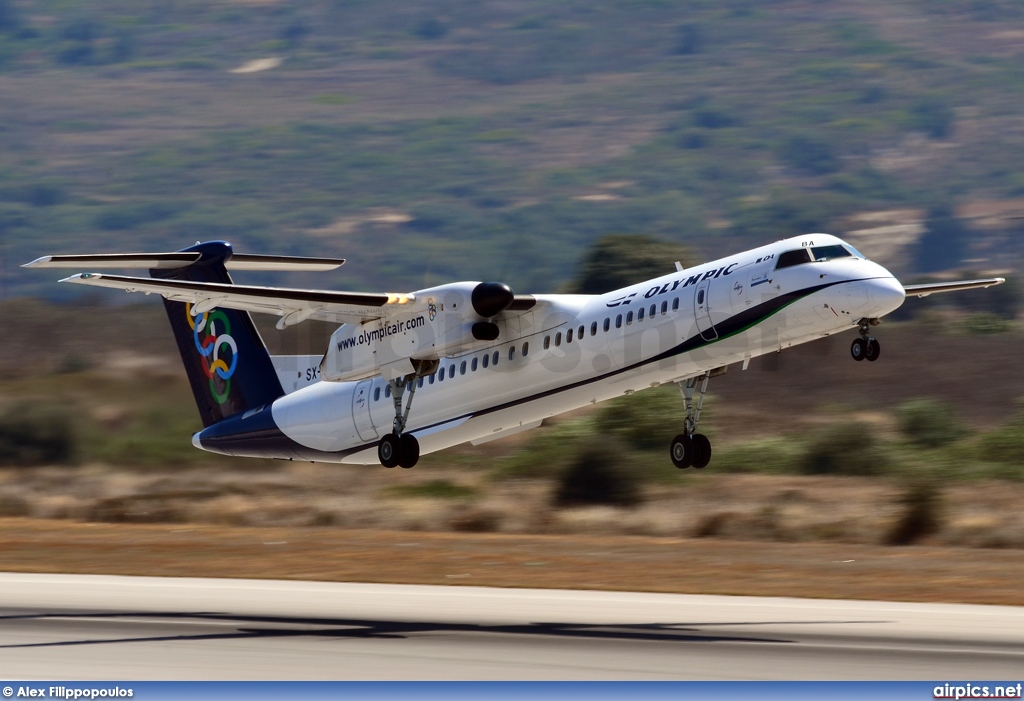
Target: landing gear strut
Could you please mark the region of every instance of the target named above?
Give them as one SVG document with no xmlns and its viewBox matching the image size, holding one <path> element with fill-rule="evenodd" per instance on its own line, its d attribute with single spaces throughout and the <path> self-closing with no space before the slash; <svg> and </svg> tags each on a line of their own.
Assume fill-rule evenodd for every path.
<svg viewBox="0 0 1024 701">
<path fill-rule="evenodd" d="M 860 338 L 854 340 L 850 349 L 851 355 L 855 361 L 861 361 L 865 359 L 872 362 L 878 359 L 880 355 L 880 346 L 877 340 L 873 337 L 869 335 L 870 327 L 878 325 L 881 321 L 876 318 L 862 318 L 859 322 L 859 326 Z"/>
<path fill-rule="evenodd" d="M 699 469 L 707 466 L 711 458 L 712 451 L 710 442 L 705 435 L 695 433 L 699 420 L 703 402 L 711 373 L 705 373 L 700 376 L 679 382 L 679 388 L 684 400 L 687 414 L 684 424 L 684 432 L 674 437 L 670 446 L 670 453 L 672 461 L 677 468 L 682 469 L 692 466 Z M 696 408 L 694 408 L 693 398 L 696 391 L 698 394 Z"/>
<path fill-rule="evenodd" d="M 419 460 L 419 447 L 417 439 L 411 434 L 404 432 L 407 424 L 413 398 L 418 385 L 419 378 L 436 371 L 439 361 L 415 361 L 416 373 L 388 381 L 396 410 L 393 425 L 393 432 L 383 436 L 378 445 L 378 459 L 384 467 L 391 468 L 398 466 L 411 469 Z M 403 398 L 407 388 L 409 396 L 403 407 Z"/>
</svg>

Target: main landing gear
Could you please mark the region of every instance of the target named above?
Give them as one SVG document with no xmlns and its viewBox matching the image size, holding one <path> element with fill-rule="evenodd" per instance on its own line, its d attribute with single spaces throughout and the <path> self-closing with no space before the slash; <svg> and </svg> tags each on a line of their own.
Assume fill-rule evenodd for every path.
<svg viewBox="0 0 1024 701">
<path fill-rule="evenodd" d="M 684 433 L 678 435 L 671 441 L 670 454 L 674 465 L 681 470 L 691 466 L 698 469 L 706 467 L 710 461 L 712 452 L 710 441 L 705 435 L 695 433 L 699 420 L 702 406 L 710 377 L 709 373 L 677 383 L 684 400 L 687 414 L 684 425 Z M 696 410 L 693 405 L 693 397 L 698 388 L 700 382 Z"/>
<path fill-rule="evenodd" d="M 876 318 L 862 318 L 859 322 L 859 326 L 860 338 L 854 340 L 851 345 L 850 352 L 854 360 L 859 362 L 866 359 L 872 362 L 878 359 L 880 355 L 880 346 L 877 340 L 869 334 L 870 327 L 878 325 L 881 321 Z"/>
<path fill-rule="evenodd" d="M 408 469 L 413 467 L 419 460 L 419 447 L 417 439 L 412 434 L 404 432 L 407 424 L 413 398 L 418 385 L 419 378 L 436 371 L 439 361 L 413 361 L 418 363 L 415 374 L 389 381 L 395 409 L 395 416 L 393 424 L 393 432 L 383 436 L 378 445 L 378 459 L 384 467 L 391 468 L 398 466 Z M 403 409 L 403 397 L 407 389 L 409 395 Z"/>
</svg>

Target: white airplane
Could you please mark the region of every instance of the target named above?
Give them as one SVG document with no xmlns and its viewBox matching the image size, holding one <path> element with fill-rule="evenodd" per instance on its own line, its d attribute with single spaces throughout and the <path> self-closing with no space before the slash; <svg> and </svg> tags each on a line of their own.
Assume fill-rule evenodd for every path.
<svg viewBox="0 0 1024 701">
<path fill-rule="evenodd" d="M 658 385 L 678 383 L 684 400 L 685 420 L 669 451 L 678 468 L 707 466 L 712 445 L 697 429 L 709 379 L 736 362 L 746 369 L 752 358 L 854 328 L 860 331 L 850 348 L 853 360 L 877 361 L 881 346 L 869 333 L 882 317 L 900 307 L 906 297 L 999 285 L 1004 278 L 903 286 L 893 275 L 835 236 L 809 233 L 684 270 L 677 262 L 673 273 L 602 295 L 515 295 L 506 285 L 494 282 L 458 282 L 402 294 L 345 292 L 234 285 L 227 270 L 334 270 L 345 260 L 235 254 L 227 242 L 204 242 L 175 253 L 46 256 L 24 267 L 150 268 L 150 278 L 82 272 L 61 281 L 162 295 L 205 428 L 192 437 L 196 448 L 228 455 L 412 467 L 421 455 L 466 442 L 478 444 L 540 426 L 545 418 Z M 323 356 L 270 356 L 247 312 L 277 314 L 279 329 L 311 319 L 340 323 Z"/>
</svg>

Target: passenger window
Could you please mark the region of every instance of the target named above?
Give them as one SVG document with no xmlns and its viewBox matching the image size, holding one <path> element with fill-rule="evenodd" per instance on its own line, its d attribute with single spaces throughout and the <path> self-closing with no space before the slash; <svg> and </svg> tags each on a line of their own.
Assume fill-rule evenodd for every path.
<svg viewBox="0 0 1024 701">
<path fill-rule="evenodd" d="M 430 385 L 434 384 L 435 380 L 435 374 L 431 374 L 428 378 L 428 381 Z"/>
<path fill-rule="evenodd" d="M 656 305 L 652 304 L 649 311 L 649 316 L 653 318 L 656 314 Z"/>
<path fill-rule="evenodd" d="M 562 335 L 561 331 L 555 334 L 555 346 L 557 347 L 561 345 Z"/>
<path fill-rule="evenodd" d="M 622 324 L 622 316 L 623 315 L 619 314 L 616 316 L 615 325 L 616 329 L 621 328 Z"/>
<path fill-rule="evenodd" d="M 456 369 L 454 364 L 450 366 L 449 365 L 448 375 L 449 379 L 453 379 L 454 378 Z"/>
<path fill-rule="evenodd" d="M 477 357 L 473 357 L 471 361 L 471 371 L 475 372 L 478 368 L 478 359 Z"/>
<path fill-rule="evenodd" d="M 667 301 L 663 301 L 661 305 L 661 314 L 663 315 L 667 313 L 668 306 L 668 302 Z"/>
<path fill-rule="evenodd" d="M 489 365 L 489 361 L 490 357 L 489 354 L 484 354 L 482 357 L 482 367 L 486 369 Z"/>
<path fill-rule="evenodd" d="M 577 336 L 577 340 L 581 340 L 584 338 L 585 328 L 582 324 L 578 329 Z"/>
<path fill-rule="evenodd" d="M 604 332 L 608 332 L 610 328 L 610 318 L 606 318 L 603 323 L 603 328 Z"/>
<path fill-rule="evenodd" d="M 438 381 L 440 382 L 444 380 L 445 378 L 445 370 L 446 369 L 442 368 L 438 371 Z"/>
<path fill-rule="evenodd" d="M 498 364 L 499 358 L 499 353 L 496 349 L 493 354 L 492 361 L 492 365 L 496 366 Z"/>
<path fill-rule="evenodd" d="M 467 365 L 466 361 L 462 361 L 460 367 L 460 375 L 465 375 L 467 370 Z"/>
<path fill-rule="evenodd" d="M 375 388 L 374 393 L 374 400 L 375 402 L 380 400 L 381 389 L 379 386 Z"/>
<path fill-rule="evenodd" d="M 632 311 L 631 311 L 627 313 L 626 318 L 626 324 L 630 326 L 633 322 L 633 317 L 634 315 Z"/>
<path fill-rule="evenodd" d="M 597 323 L 595 320 L 591 325 L 590 332 L 591 336 L 595 336 L 597 333 Z M 607 319 L 606 322 L 607 324 Z"/>
<path fill-rule="evenodd" d="M 524 358 L 527 357 L 529 350 L 529 342 L 524 342 L 523 344 L 522 351 L 522 355 Z"/>
<path fill-rule="evenodd" d="M 566 342 L 567 344 L 572 342 L 574 330 L 571 328 L 567 330 L 566 337 Z"/>
<path fill-rule="evenodd" d="M 385 397 L 389 398 L 391 397 L 391 393 L 390 382 L 389 384 L 385 386 L 385 390 L 384 391 Z"/>
<path fill-rule="evenodd" d="M 511 361 L 514 359 L 515 355 L 515 346 L 511 346 L 508 351 L 508 360 Z"/>
<path fill-rule="evenodd" d="M 810 254 L 806 248 L 799 249 L 785 252 L 779 255 L 776 266 L 776 270 L 811 262 Z"/>
<path fill-rule="evenodd" d="M 637 320 L 638 322 L 643 321 L 643 320 L 645 316 L 645 311 L 643 307 L 641 307 L 638 311 L 637 316 Z"/>
<path fill-rule="evenodd" d="M 550 336 L 545 336 L 543 344 L 543 348 L 546 350 L 550 348 Z"/>
<path fill-rule="evenodd" d="M 677 311 L 679 307 L 679 299 L 678 297 L 674 299 L 673 300 L 672 305 L 672 309 L 673 311 Z"/>
<path fill-rule="evenodd" d="M 696 300 L 699 305 L 701 305 L 704 303 L 705 291 L 702 289 L 698 291 L 697 296 L 697 300 Z"/>
</svg>

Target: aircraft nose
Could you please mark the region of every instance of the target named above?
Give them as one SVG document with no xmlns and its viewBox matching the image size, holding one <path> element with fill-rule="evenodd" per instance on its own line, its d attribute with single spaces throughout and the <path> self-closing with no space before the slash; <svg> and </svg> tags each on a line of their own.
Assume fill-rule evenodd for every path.
<svg viewBox="0 0 1024 701">
<path fill-rule="evenodd" d="M 872 304 L 877 310 L 877 315 L 881 316 L 890 313 L 898 308 L 903 304 L 906 294 L 904 288 L 896 278 L 891 276 L 872 279 L 868 282 L 869 292 Z"/>
</svg>

